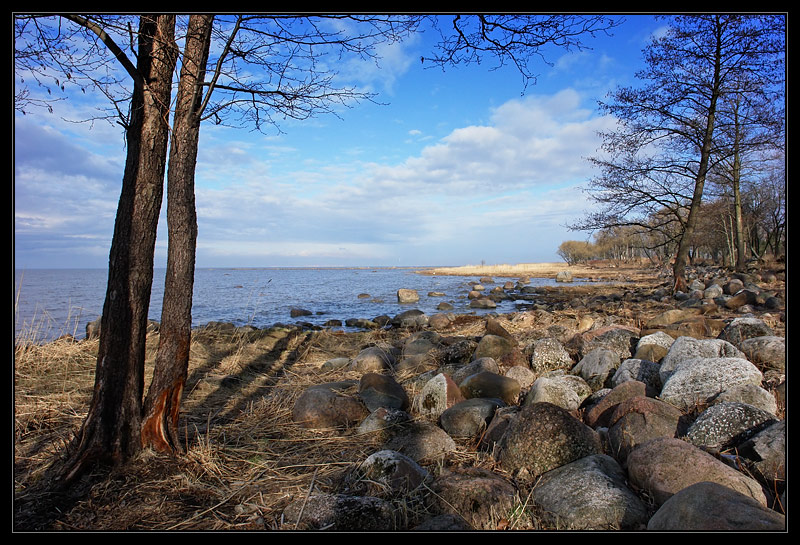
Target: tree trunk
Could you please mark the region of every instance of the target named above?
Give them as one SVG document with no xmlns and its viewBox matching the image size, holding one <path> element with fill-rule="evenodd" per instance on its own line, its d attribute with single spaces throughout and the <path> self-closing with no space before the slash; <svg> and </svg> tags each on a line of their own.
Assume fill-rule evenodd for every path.
<svg viewBox="0 0 800 545">
<path fill-rule="evenodd" d="M 59 477 L 68 484 L 95 463 L 121 465 L 141 450 L 140 435 L 146 331 L 153 271 L 153 259 L 158 218 L 161 205 L 168 136 L 168 121 L 172 74 L 176 61 L 174 50 L 175 15 L 154 15 L 140 17 L 137 70 L 142 77 L 134 85 L 129 124 L 126 131 L 127 155 L 110 254 L 108 284 L 101 322 L 101 329 L 93 395 L 88 414 L 73 444 L 74 448 Z"/>
<path fill-rule="evenodd" d="M 686 276 L 686 267 L 693 236 L 695 232 L 702 199 L 705 181 L 711 154 L 717 103 L 720 94 L 721 82 L 721 38 L 718 33 L 714 62 L 714 71 L 709 103 L 706 118 L 706 124 L 700 152 L 700 160 L 688 217 L 678 247 L 673 268 L 673 292 L 686 291 L 687 287 Z"/>
<path fill-rule="evenodd" d="M 191 15 L 189 22 L 176 102 L 167 174 L 168 256 L 160 330 L 160 337 L 153 378 L 144 406 L 144 420 L 141 433 L 142 444 L 163 452 L 181 451 L 177 428 L 182 394 L 187 376 L 191 338 L 192 304 L 197 228 L 194 188 L 194 177 L 198 147 L 205 68 L 208 61 L 213 15 Z"/>
</svg>

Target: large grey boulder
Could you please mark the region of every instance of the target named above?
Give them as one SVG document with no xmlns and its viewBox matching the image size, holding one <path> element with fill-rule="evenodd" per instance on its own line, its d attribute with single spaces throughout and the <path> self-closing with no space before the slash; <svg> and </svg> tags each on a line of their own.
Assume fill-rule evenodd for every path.
<svg viewBox="0 0 800 545">
<path fill-rule="evenodd" d="M 681 361 L 698 358 L 714 358 L 718 357 L 733 358 L 743 358 L 744 354 L 732 344 L 722 339 L 698 339 L 686 336 L 676 338 L 669 350 L 660 363 L 659 371 L 662 384 L 665 383 L 676 367 Z"/>
<path fill-rule="evenodd" d="M 784 371 L 786 362 L 786 351 L 785 338 L 777 336 L 770 335 L 768 336 L 763 336 L 747 338 L 740 343 L 739 348 L 745 354 L 746 358 L 760 368 L 766 370 L 773 370 Z"/>
<path fill-rule="evenodd" d="M 577 411 L 584 400 L 592 394 L 592 389 L 583 378 L 575 375 L 567 375 L 551 374 L 537 378 L 533 384 L 524 401 L 525 405 L 541 402 L 548 402 L 571 411 Z"/>
<path fill-rule="evenodd" d="M 626 484 L 627 478 L 625 472 L 613 458 L 604 454 L 595 454 L 584 457 L 543 474 L 532 491 L 532 501 L 545 511 L 556 527 L 571 530 L 628 530 L 643 529 L 648 519 L 647 507 L 642 501 Z"/>
<path fill-rule="evenodd" d="M 659 371 L 661 366 L 653 361 L 634 358 L 623 360 L 619 365 L 611 379 L 611 387 L 614 388 L 627 381 L 637 381 L 645 384 L 647 395 L 654 397 L 659 393 L 663 387 Z"/>
<path fill-rule="evenodd" d="M 763 320 L 753 317 L 740 317 L 732 320 L 721 332 L 717 337 L 731 343 L 738 347 L 744 340 L 755 337 L 773 336 L 774 332 Z"/>
<path fill-rule="evenodd" d="M 724 391 L 737 385 L 749 383 L 759 385 L 763 379 L 762 373 L 751 363 L 744 358 L 726 357 L 705 358 L 702 357 L 679 361 L 669 376 L 665 382 L 659 398 L 682 409 L 688 409 L 699 403 L 705 403 Z"/>
<path fill-rule="evenodd" d="M 546 337 L 534 342 L 533 351 L 531 358 L 531 368 L 535 373 L 540 375 L 547 372 L 559 369 L 571 369 L 574 363 L 568 352 L 564 347 L 557 339 L 550 337 Z"/>
</svg>

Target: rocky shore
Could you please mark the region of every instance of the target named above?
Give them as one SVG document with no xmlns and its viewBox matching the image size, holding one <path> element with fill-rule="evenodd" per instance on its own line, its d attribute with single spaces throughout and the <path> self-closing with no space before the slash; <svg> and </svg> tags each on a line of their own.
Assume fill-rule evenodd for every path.
<svg viewBox="0 0 800 545">
<path fill-rule="evenodd" d="M 383 323 L 406 332 L 392 343 L 364 347 L 356 356 L 331 358 L 319 365 L 321 375 L 346 368 L 361 377 L 310 385 L 293 403 L 292 420 L 300 426 L 380 437 L 383 447 L 357 463 L 338 493 L 313 494 L 287 505 L 283 514 L 287 524 L 343 530 L 381 530 L 397 528 L 399 518 L 391 499 L 428 492 L 429 517 L 409 530 L 494 529 L 508 527 L 510 515 L 520 497 L 539 512 L 540 522 L 549 528 L 577 530 L 700 530 L 773 531 L 785 529 L 785 342 L 781 332 L 786 310 L 779 279 L 772 273 L 723 275 L 716 269 L 693 279 L 690 293 L 670 295 L 664 287 L 608 287 L 600 293 L 591 287 L 526 289 L 524 282 L 504 287 L 530 297 L 529 309 L 513 315 L 479 318 L 484 330 L 472 335 L 453 334 L 454 325 L 465 317 L 409 310 Z M 442 461 L 466 445 L 490 459 L 490 465 L 441 468 Z"/>
<path fill-rule="evenodd" d="M 786 432 L 785 271 L 780 267 L 738 273 L 712 268 L 692 270 L 691 292 L 671 294 L 667 272 L 634 282 L 530 287 L 524 279 L 476 277 L 470 299 L 487 309 L 497 298 L 512 297 L 519 302 L 517 313 L 473 315 L 453 314 L 445 309 L 430 315 L 413 308 L 413 293 L 397 291 L 411 307 L 398 315 L 355 319 L 350 325 L 362 333 L 291 324 L 262 329 L 215 322 L 194 330 L 182 428 L 198 430 L 188 456 L 133 470 L 128 482 L 146 483 L 133 500 L 127 488 L 107 483 L 50 527 L 143 528 L 157 512 L 173 519 L 166 527 L 355 531 L 458 531 L 507 529 L 667 531 L 786 531 Z M 187 471 L 203 477 L 202 483 L 164 488 L 156 484 L 185 482 Z M 101 524 L 96 504 L 113 505 L 114 515 Z M 225 463 L 208 465 L 211 451 Z M 83 386 L 88 400 L 92 383 Z M 87 342 L 97 333 L 87 328 Z"/>
</svg>

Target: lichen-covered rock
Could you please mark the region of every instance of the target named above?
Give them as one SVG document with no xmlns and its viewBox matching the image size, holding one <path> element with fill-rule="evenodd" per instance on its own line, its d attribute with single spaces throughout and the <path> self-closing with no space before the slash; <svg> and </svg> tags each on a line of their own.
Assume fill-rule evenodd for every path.
<svg viewBox="0 0 800 545">
<path fill-rule="evenodd" d="M 760 385 L 763 378 L 762 373 L 751 363 L 744 358 L 722 357 L 714 358 L 697 358 L 680 361 L 664 383 L 660 396 L 661 399 L 680 408 L 687 409 L 699 403 L 705 403 L 724 391 L 737 385 L 749 383 Z"/>
<path fill-rule="evenodd" d="M 532 491 L 532 499 L 535 504 L 544 509 L 556 527 L 571 530 L 643 529 L 648 521 L 648 509 L 640 498 L 627 486 L 627 476 L 624 471 L 614 459 L 604 454 L 595 454 L 584 457 L 543 474 Z"/>
<path fill-rule="evenodd" d="M 463 400 L 464 398 L 458 385 L 447 375 L 440 373 L 435 376 L 426 382 L 419 394 L 415 396 L 412 406 L 414 412 L 421 415 L 437 417 L 449 407 Z"/>
<path fill-rule="evenodd" d="M 744 354 L 730 343 L 722 339 L 699 339 L 683 336 L 676 339 L 662 360 L 659 371 L 662 383 L 665 383 L 676 367 L 681 361 L 698 358 L 743 358 Z"/>
<path fill-rule="evenodd" d="M 772 369 L 781 371 L 785 370 L 786 358 L 786 351 L 785 338 L 771 335 L 767 336 L 752 337 L 744 340 L 740 343 L 739 347 L 749 361 L 753 363 L 758 367 L 762 369 Z"/>
<path fill-rule="evenodd" d="M 416 462 L 404 454 L 395 451 L 384 449 L 369 456 L 360 466 L 360 471 L 371 483 L 375 483 L 370 495 L 380 495 L 381 490 L 387 490 L 393 493 L 406 493 L 419 487 L 426 479 L 430 478 L 430 474 Z"/>
<path fill-rule="evenodd" d="M 723 329 L 718 338 L 728 341 L 735 346 L 739 346 L 744 340 L 755 337 L 773 336 L 774 332 L 763 320 L 752 317 L 740 317 L 734 319 Z"/>
<path fill-rule="evenodd" d="M 724 402 L 713 405 L 701 413 L 689 428 L 686 435 L 687 440 L 695 445 L 721 451 L 730 447 L 735 447 L 760 431 L 776 422 L 774 415 L 751 405 L 735 402 Z"/>
<path fill-rule="evenodd" d="M 531 358 L 531 368 L 536 374 L 540 375 L 547 372 L 559 369 L 571 369 L 574 363 L 568 352 L 556 338 L 548 337 L 535 341 Z"/>
<path fill-rule="evenodd" d="M 505 470 L 517 474 L 521 480 L 532 479 L 539 475 L 588 455 L 603 453 L 599 435 L 565 409 L 545 402 L 527 405 L 512 419 L 500 443 L 498 455 L 501 467 Z"/>
<path fill-rule="evenodd" d="M 551 374 L 546 376 L 539 377 L 533 384 L 524 401 L 525 405 L 541 402 L 549 402 L 570 411 L 576 411 L 582 403 L 592 392 L 592 388 L 581 377 L 573 375 L 565 375 Z"/>
</svg>

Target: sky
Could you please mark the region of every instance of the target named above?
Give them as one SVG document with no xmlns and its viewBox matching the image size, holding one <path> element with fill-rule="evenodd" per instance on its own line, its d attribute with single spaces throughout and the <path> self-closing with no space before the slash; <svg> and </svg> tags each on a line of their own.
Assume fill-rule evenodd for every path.
<svg viewBox="0 0 800 545">
<path fill-rule="evenodd" d="M 585 38 L 589 51 L 547 51 L 548 64 L 536 63 L 537 82 L 526 87 L 513 66 L 494 71 L 486 64 L 445 69 L 427 67 L 419 58 L 430 51 L 432 36 L 421 34 L 408 41 L 383 48 L 380 68 L 367 64 L 341 66 L 360 87 L 376 92 L 379 103 L 363 102 L 341 111 L 339 116 L 323 115 L 301 122 L 281 122 L 280 131 L 262 132 L 203 124 L 195 179 L 198 221 L 197 267 L 433 266 L 479 264 L 505 264 L 561 261 L 557 247 L 565 240 L 586 240 L 590 235 L 567 228 L 591 209 L 593 203 L 583 188 L 594 173 L 588 158 L 599 154 L 602 142 L 597 132 L 612 128 L 615 122 L 596 107 L 615 87 L 636 85 L 635 72 L 643 65 L 641 52 L 651 34 L 661 31 L 664 23 L 647 15 L 627 15 L 611 37 Z M 75 123 L 89 117 L 87 97 L 71 97 L 54 105 L 54 111 L 14 113 L 14 268 L 106 268 L 125 159 L 124 139 L 120 127 L 103 121 Z M 166 265 L 167 232 L 164 201 L 156 246 L 155 267 Z M 105 98 L 95 94 L 88 99 L 101 103 Z"/>
</svg>

